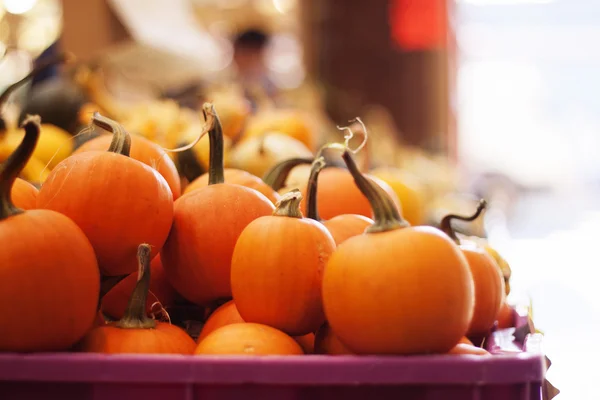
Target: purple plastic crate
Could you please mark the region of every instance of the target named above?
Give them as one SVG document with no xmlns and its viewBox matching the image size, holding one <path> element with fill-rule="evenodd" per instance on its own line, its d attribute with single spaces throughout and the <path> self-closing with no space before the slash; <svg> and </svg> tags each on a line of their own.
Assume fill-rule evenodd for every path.
<svg viewBox="0 0 600 400">
<path fill-rule="evenodd" d="M 545 371 L 545 361 L 540 349 L 540 335 L 529 335 L 523 346 L 514 342 L 511 334 L 514 329 L 494 332 L 488 339 L 487 347 L 494 355 L 490 357 L 445 355 L 398 357 L 321 356 L 235 357 L 153 356 L 78 354 L 0 354 L 0 398 L 4 400 L 78 399 L 93 400 L 141 399 L 148 400 L 279 399 L 350 399 L 457 400 L 540 400 Z"/>
</svg>

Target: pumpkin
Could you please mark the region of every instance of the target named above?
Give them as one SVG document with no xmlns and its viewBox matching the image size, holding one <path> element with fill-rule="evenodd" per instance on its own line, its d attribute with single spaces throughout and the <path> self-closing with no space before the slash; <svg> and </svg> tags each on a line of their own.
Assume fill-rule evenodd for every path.
<svg viewBox="0 0 600 400">
<path fill-rule="evenodd" d="M 139 243 L 149 243 L 152 247 L 153 256 L 159 252 L 169 233 L 173 216 L 173 195 L 165 179 L 154 169 L 130 157 L 130 135 L 117 123 L 95 112 L 92 121 L 98 127 L 112 131 L 114 136 L 108 151 L 90 151 L 78 153 L 67 158 L 54 169 L 42 187 L 37 199 L 38 208 L 54 210 L 66 215 L 79 225 L 86 234 L 93 246 L 103 275 L 112 276 L 132 273 L 136 268 L 136 254 Z"/>
<path fill-rule="evenodd" d="M 331 234 L 336 244 L 340 244 L 349 238 L 363 233 L 368 227 L 373 224 L 372 220 L 364 216 L 355 214 L 341 214 L 329 220 L 322 222 Z M 307 205 L 307 217 L 317 221 L 321 221 L 318 209 L 317 200 L 318 178 L 320 171 L 324 168 L 325 164 L 322 157 L 318 157 L 313 163 L 308 182 Z"/>
<path fill-rule="evenodd" d="M 237 139 L 251 113 L 251 105 L 247 99 L 241 94 L 234 90 L 220 90 L 209 94 L 211 101 L 219 111 L 220 117 L 222 124 L 223 133 L 226 137 L 234 140 Z"/>
<path fill-rule="evenodd" d="M 302 197 L 297 189 L 284 195 L 278 203 L 273 215 L 259 218 L 249 224 L 242 232 L 235 246 L 231 266 L 231 283 L 232 293 L 240 314 L 245 321 L 265 324 L 281 330 L 291 335 L 304 335 L 317 330 L 324 321 L 321 297 L 322 272 L 329 257 L 335 248 L 335 243 L 331 235 L 321 223 L 303 217 L 298 207 Z M 268 251 L 256 251 L 267 246 Z"/>
<path fill-rule="evenodd" d="M 252 323 L 236 323 L 221 327 L 212 332 L 203 339 L 198 345 L 195 351 L 195 355 L 235 355 L 254 356 L 277 355 L 302 355 L 304 353 L 300 345 L 293 339 L 284 333 L 272 327 L 260 324 Z"/>
<path fill-rule="evenodd" d="M 256 176 L 262 176 L 271 168 L 280 162 L 290 158 L 309 158 L 313 156 L 312 152 L 301 142 L 289 136 L 275 132 L 268 132 L 262 135 L 246 138 L 237 144 L 230 153 L 228 158 L 229 166 L 247 171 Z"/>
<path fill-rule="evenodd" d="M 436 228 L 424 226 L 412 227 L 402 219 L 395 204 L 382 188 L 360 173 L 350 153 L 347 149 L 342 156 L 357 186 L 370 202 L 375 215 L 374 222 L 363 235 L 353 237 L 339 245 L 327 263 L 323 277 L 323 305 L 328 322 L 339 339 L 353 352 L 359 354 L 400 354 L 445 353 L 451 350 L 466 333 L 473 313 L 473 279 L 465 257 L 457 245 L 446 235 Z"/>
<path fill-rule="evenodd" d="M 236 323 L 241 323 L 245 322 L 238 311 L 234 301 L 230 300 L 219 307 L 212 313 L 206 321 L 198 337 L 197 341 L 200 342 L 213 331 L 223 326 Z M 308 335 L 293 337 L 301 346 L 306 353 L 312 353 L 313 350 L 314 336 L 311 332 Z"/>
<path fill-rule="evenodd" d="M 41 131 L 39 140 L 33 155 L 33 156 L 51 170 L 61 161 L 70 155 L 73 149 L 73 143 L 72 136 L 67 132 L 56 126 L 49 124 L 41 124 Z M 9 130 L 3 140 L 10 146 L 16 147 L 22 140 L 24 133 L 21 129 L 17 130 Z"/>
<path fill-rule="evenodd" d="M 463 343 L 459 343 L 449 351 L 448 354 L 453 355 L 466 355 L 485 356 L 489 356 L 490 354 L 488 351 L 482 348 L 475 346 L 471 344 Z"/>
<path fill-rule="evenodd" d="M 301 158 L 292 158 L 279 162 L 269 169 L 264 175 L 262 179 L 268 186 L 282 194 L 288 192 L 290 188 L 292 189 L 308 179 L 313 161 L 313 157 Z M 303 170 L 301 176 L 294 175 L 301 168 L 307 170 L 305 175 Z"/>
<path fill-rule="evenodd" d="M 129 156 L 133 159 L 141 162 L 155 170 L 165 179 L 173 195 L 173 199 L 177 199 L 181 194 L 181 184 L 178 172 L 174 163 L 163 149 L 157 144 L 139 135 L 130 135 L 131 145 Z M 109 148 L 113 139 L 111 135 L 101 135 L 82 144 L 75 152 L 75 154 L 90 151 L 104 151 Z"/>
<path fill-rule="evenodd" d="M 23 140 L 12 155 L 0 168 L 0 242 L 5 244 L 0 252 L 0 324 L 2 328 L 0 336 L 0 351 L 22 352 L 67 350 L 82 337 L 94 322 L 97 313 L 100 279 L 97 263 L 92 246 L 82 231 L 71 219 L 55 211 L 45 210 L 22 211 L 10 201 L 13 183 L 33 152 L 40 133 L 39 117 L 28 117 L 23 124 L 25 132 Z"/>
<path fill-rule="evenodd" d="M 320 327 L 315 336 L 314 350 L 315 354 L 342 355 L 348 355 L 353 354 L 339 339 L 333 332 L 327 322 Z"/>
<path fill-rule="evenodd" d="M 503 329 L 510 328 L 515 326 L 515 312 L 511 306 L 507 303 L 506 298 L 504 298 L 497 318 L 498 328 Z"/>
<path fill-rule="evenodd" d="M 402 217 L 413 226 L 426 224 L 426 216 L 425 189 L 415 176 L 412 176 L 408 173 L 397 168 L 388 167 L 386 168 L 378 168 L 371 171 L 371 175 L 380 179 L 388 184 L 396 194 L 400 202 L 402 209 Z"/>
<path fill-rule="evenodd" d="M 227 168 L 224 171 L 224 178 L 226 183 L 239 185 L 253 189 L 261 193 L 266 197 L 274 204 L 279 200 L 280 195 L 259 178 L 245 171 L 237 169 Z M 196 179 L 187 186 L 184 193 L 188 193 L 194 190 L 205 187 L 209 185 L 209 174 L 206 173 Z"/>
<path fill-rule="evenodd" d="M 234 184 L 225 183 L 223 160 L 223 138 L 220 123 L 214 107 L 209 103 L 205 103 L 203 107 L 204 114 L 210 127 L 209 134 L 211 149 L 211 162 L 208 179 L 210 185 L 187 193 L 175 201 L 173 224 L 161 254 L 162 263 L 169 280 L 178 293 L 189 301 L 198 305 L 206 305 L 216 300 L 231 297 L 230 271 L 234 246 L 242 230 L 256 218 L 270 214 L 274 208 L 270 200 L 256 190 Z"/>
<path fill-rule="evenodd" d="M 500 268 L 492 257 L 482 248 L 471 241 L 460 241 L 452 228 L 451 221 L 457 219 L 468 222 L 477 219 L 486 206 L 486 202 L 481 200 L 475 213 L 471 216 L 463 216 L 452 214 L 445 216 L 440 223 L 440 227 L 460 247 L 468 262 L 474 281 L 474 290 L 475 300 L 473 316 L 468 333 L 469 336 L 476 335 L 483 335 L 489 332 L 497 319 L 502 304 L 504 293 L 504 282 Z"/>
<path fill-rule="evenodd" d="M 177 294 L 168 281 L 161 262 L 160 256 L 156 255 L 151 262 L 151 275 L 150 290 L 146 305 L 146 313 L 149 315 L 159 309 L 156 303 L 159 303 L 161 307 L 166 308 L 173 305 L 177 297 Z M 136 274 L 130 274 L 109 290 L 102 298 L 101 308 L 104 313 L 114 319 L 118 319 L 122 318 L 129 298 L 137 282 L 137 278 Z"/>
<path fill-rule="evenodd" d="M 130 353 L 153 354 L 192 354 L 195 349 L 196 345 L 192 338 L 180 328 L 165 322 L 158 322 L 148 317 L 146 307 L 148 294 L 151 282 L 151 269 L 150 265 L 151 249 L 148 244 L 140 244 L 138 251 L 139 267 L 137 281 L 122 318 L 118 321 L 93 328 L 82 340 L 78 345 L 78 349 L 83 352 L 118 354 Z"/>
<path fill-rule="evenodd" d="M 461 341 L 460 339 L 459 343 L 473 345 L 473 343 L 470 339 L 465 336 L 466 337 L 461 338 Z"/>
<path fill-rule="evenodd" d="M 470 236 L 468 239 L 474 242 L 482 247 L 496 262 L 500 268 L 502 272 L 503 278 L 505 285 L 505 294 L 507 297 L 510 293 L 510 280 L 512 273 L 510 266 L 508 263 L 500 254 L 495 248 L 491 247 L 489 243 L 484 238 Z"/>
<path fill-rule="evenodd" d="M 277 132 L 291 137 L 304 144 L 307 148 L 312 150 L 315 146 L 316 140 L 313 126 L 309 122 L 311 118 L 297 111 L 289 109 L 265 109 L 250 117 L 244 130 L 242 136 L 243 139 L 259 136 L 269 132 Z"/>
<path fill-rule="evenodd" d="M 36 209 L 36 204 L 38 192 L 38 189 L 30 183 L 20 178 L 16 178 L 13 184 L 11 192 L 11 198 L 15 206 L 22 209 L 27 210 Z"/>
</svg>

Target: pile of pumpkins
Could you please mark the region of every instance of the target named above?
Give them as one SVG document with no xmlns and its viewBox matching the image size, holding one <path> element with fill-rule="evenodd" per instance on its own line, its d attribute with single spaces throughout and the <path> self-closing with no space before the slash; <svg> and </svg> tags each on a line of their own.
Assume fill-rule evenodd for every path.
<svg viewBox="0 0 600 400">
<path fill-rule="evenodd" d="M 456 235 L 452 221 L 475 222 L 486 207 L 483 200 L 471 215 L 446 215 L 439 228 L 424 225 L 422 194 L 404 181 L 395 169 L 365 172 L 356 164 L 357 152 L 346 143 L 318 146 L 306 118 L 294 111 L 274 109 L 236 121 L 244 108 L 225 101 L 204 104 L 196 122 L 187 124 L 188 133 L 165 144 L 164 130 L 138 125 L 133 135 L 134 117 L 123 123 L 94 111 L 89 126 L 107 133 L 89 140 L 72 152 L 55 154 L 46 162 L 52 165 L 39 190 L 23 177 L 33 159 L 47 161 L 43 138 L 59 128 L 44 125 L 37 116 L 26 116 L 19 129 L 4 134 L 20 138 L 0 166 L 0 241 L 6 244 L 0 255 L 0 270 L 4 283 L 0 291 L 0 352 L 76 351 L 81 352 L 220 355 L 374 354 L 379 355 L 433 354 L 489 354 L 480 346 L 492 329 L 513 326 L 513 312 L 506 302 L 510 270 L 504 259 L 481 239 Z M 202 329 L 196 340 L 170 319 L 170 310 L 182 303 L 202 311 Z M 182 177 L 177 167 L 191 159 L 200 164 L 198 176 Z"/>
</svg>

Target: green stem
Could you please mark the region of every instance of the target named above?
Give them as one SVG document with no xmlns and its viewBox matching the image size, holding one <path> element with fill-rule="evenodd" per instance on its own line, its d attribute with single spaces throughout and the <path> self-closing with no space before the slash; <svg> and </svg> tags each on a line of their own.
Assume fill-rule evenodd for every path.
<svg viewBox="0 0 600 400">
<path fill-rule="evenodd" d="M 275 209 L 272 215 L 277 216 L 289 217 L 294 218 L 304 218 L 300 210 L 300 204 L 302 197 L 300 190 L 295 189 L 282 196 L 282 198 L 278 201 Z"/>
<path fill-rule="evenodd" d="M 479 202 L 475 213 L 470 216 L 464 216 L 453 214 L 449 214 L 444 217 L 440 223 L 440 229 L 448 235 L 455 243 L 460 244 L 460 241 L 451 225 L 451 220 L 456 219 L 467 222 L 471 222 L 478 218 L 487 206 L 487 202 L 482 198 Z"/>
<path fill-rule="evenodd" d="M 389 195 L 377 184 L 362 174 L 355 162 L 349 150 L 345 150 L 342 156 L 347 166 L 349 171 L 353 177 L 356 185 L 370 203 L 373 210 L 374 218 L 374 224 L 367 228 L 366 232 L 371 233 L 385 232 L 410 226 L 410 224 L 402 218 L 396 205 Z"/>
<path fill-rule="evenodd" d="M 292 159 L 285 160 L 277 164 L 270 169 L 263 177 L 263 181 L 273 189 L 277 191 L 283 188 L 291 170 L 297 166 L 302 165 L 308 165 L 313 162 L 313 158 L 290 158 Z"/>
<path fill-rule="evenodd" d="M 19 145 L 3 164 L 0 165 L 0 220 L 5 219 L 11 216 L 25 212 L 14 205 L 11 198 L 11 193 L 13 185 L 15 181 L 31 157 L 37 144 L 40 132 L 40 120 L 39 116 L 29 116 L 23 121 L 22 126 L 25 132 L 23 139 Z"/>
<path fill-rule="evenodd" d="M 204 103 L 202 112 L 207 123 L 211 120 L 212 125 L 209 131 L 209 146 L 210 150 L 209 157 L 209 185 L 224 183 L 224 144 L 222 126 L 220 120 L 213 104 L 211 103 Z"/>
<path fill-rule="evenodd" d="M 92 119 L 92 123 L 97 126 L 112 133 L 113 137 L 109 147 L 108 151 L 123 155 L 128 157 L 130 156 L 131 142 L 131 138 L 129 134 L 122 125 L 111 119 L 101 115 L 97 112 L 94 112 Z"/>
<path fill-rule="evenodd" d="M 151 270 L 150 266 L 151 258 L 150 260 L 151 250 L 150 245 L 146 244 L 141 244 L 138 248 L 138 281 L 130 298 L 123 318 L 116 323 L 116 327 L 127 329 L 143 329 L 154 328 L 156 325 L 156 321 L 148 317 L 146 311 L 146 306 L 147 298 L 150 286 Z"/>
<path fill-rule="evenodd" d="M 307 205 L 307 218 L 309 218 L 317 221 L 321 221 L 318 211 L 317 199 L 318 187 L 318 178 L 320 171 L 327 165 L 322 157 L 318 157 L 312 164 L 307 186 L 307 195 L 306 199 Z"/>
</svg>

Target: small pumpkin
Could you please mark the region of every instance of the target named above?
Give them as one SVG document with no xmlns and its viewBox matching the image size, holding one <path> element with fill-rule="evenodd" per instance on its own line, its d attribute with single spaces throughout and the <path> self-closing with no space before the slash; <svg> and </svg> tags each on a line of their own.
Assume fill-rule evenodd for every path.
<svg viewBox="0 0 600 400">
<path fill-rule="evenodd" d="M 136 285 L 132 293 L 123 316 L 118 322 L 110 323 L 93 328 L 82 340 L 78 345 L 79 351 L 86 352 L 116 354 L 130 353 L 147 354 L 193 354 L 196 344 L 188 334 L 180 328 L 169 323 L 155 321 L 147 316 L 146 304 L 151 280 L 151 269 L 150 264 L 151 250 L 149 244 L 140 244 L 138 251 L 139 267 Z"/>
<path fill-rule="evenodd" d="M 178 171 L 174 163 L 164 150 L 157 144 L 139 135 L 130 135 L 131 144 L 129 157 L 133 159 L 141 162 L 155 170 L 165 179 L 170 188 L 173 195 L 173 199 L 177 199 L 181 194 L 181 183 Z M 90 151 L 106 151 L 110 146 L 113 139 L 112 135 L 101 135 L 82 144 L 74 153 L 75 154 Z"/>
<path fill-rule="evenodd" d="M 25 134 L 23 140 L 9 159 L 0 166 L 0 243 L 4 244 L 0 256 L 0 274 L 2 285 L 0 289 L 0 351 L 21 352 L 46 351 L 59 351 L 68 349 L 83 336 L 95 320 L 100 287 L 100 278 L 97 263 L 92 246 L 82 231 L 71 219 L 57 212 L 48 210 L 36 210 L 24 211 L 16 207 L 11 200 L 12 188 L 17 176 L 31 156 L 38 140 L 40 130 L 39 117 L 27 117 L 23 124 Z"/>
<path fill-rule="evenodd" d="M 218 116 L 213 106 L 209 103 L 204 103 L 203 112 L 210 127 L 209 132 L 211 151 L 211 161 L 208 178 L 209 185 L 185 194 L 175 201 L 173 225 L 161 254 L 162 263 L 170 282 L 177 291 L 189 301 L 199 305 L 206 305 L 216 300 L 231 297 L 230 271 L 234 246 L 242 230 L 256 218 L 270 214 L 274 208 L 270 200 L 256 190 L 234 184 L 226 183 L 224 179 L 223 152 L 223 137 Z"/>
<path fill-rule="evenodd" d="M 160 255 L 156 255 L 153 259 L 150 266 L 151 270 L 151 279 L 148 298 L 146 304 L 146 313 L 149 315 L 155 311 L 159 311 L 157 307 L 167 308 L 173 305 L 177 297 L 177 293 L 169 283 L 161 263 Z M 137 283 L 138 275 L 134 273 L 129 275 L 114 286 L 102 297 L 101 304 L 101 309 L 103 313 L 114 319 L 118 319 L 122 318 L 128 301 Z"/>
<path fill-rule="evenodd" d="M 41 131 L 39 141 L 33 154 L 33 156 L 51 170 L 61 161 L 68 157 L 73 152 L 73 138 L 69 133 L 56 126 L 49 124 L 41 124 Z M 15 147 L 21 142 L 24 135 L 24 131 L 20 130 L 10 130 L 3 139 L 5 143 Z"/>
<path fill-rule="evenodd" d="M 498 314 L 497 321 L 499 329 L 505 329 L 510 328 L 515 326 L 515 312 L 513 308 L 507 303 L 506 298 L 504 298 L 502 304 L 501 308 Z"/>
<path fill-rule="evenodd" d="M 231 266 L 231 285 L 233 297 L 244 321 L 260 323 L 275 327 L 291 335 L 304 335 L 317 330 L 324 321 L 321 297 L 321 283 L 323 270 L 328 259 L 335 248 L 335 243 L 331 235 L 323 225 L 313 220 L 302 217 L 299 206 L 302 197 L 299 191 L 295 190 L 283 195 L 272 215 L 259 218 L 249 224 L 242 232 L 235 246 Z M 256 251 L 268 245 L 269 251 Z"/>
<path fill-rule="evenodd" d="M 292 337 L 301 347 L 303 350 L 305 354 L 313 354 L 314 352 L 315 334 L 313 333 L 309 333 L 305 335 Z"/>
<path fill-rule="evenodd" d="M 261 193 L 266 197 L 274 204 L 280 199 L 280 195 L 259 178 L 243 170 L 230 168 L 224 168 L 224 179 L 226 183 L 239 185 L 253 189 Z M 190 183 L 186 188 L 184 193 L 188 193 L 194 190 L 205 187 L 209 185 L 209 174 L 205 173 Z"/>
<path fill-rule="evenodd" d="M 11 192 L 11 198 L 15 206 L 22 209 L 27 210 L 36 209 L 37 196 L 39 192 L 35 186 L 28 182 L 20 178 L 16 178 L 13 184 Z"/>
<path fill-rule="evenodd" d="M 336 244 L 340 244 L 349 238 L 363 233 L 368 227 L 373 224 L 372 220 L 362 215 L 352 214 L 343 214 L 326 221 L 321 221 L 318 209 L 317 199 L 318 187 L 318 177 L 321 170 L 325 167 L 325 163 L 322 158 L 317 158 L 313 163 L 308 182 L 307 205 L 307 217 L 317 221 L 322 222 L 331 234 Z"/>
<path fill-rule="evenodd" d="M 293 138 L 304 144 L 309 149 L 314 149 L 317 139 L 315 136 L 314 128 L 310 122 L 310 117 L 296 110 L 288 109 L 280 109 L 271 108 L 264 109 L 249 118 L 242 135 L 243 139 L 259 136 L 269 132 L 276 132 L 284 134 Z"/>
<path fill-rule="evenodd" d="M 236 144 L 230 153 L 228 160 L 229 166 L 247 171 L 256 176 L 262 176 L 272 167 L 280 162 L 290 158 L 309 158 L 313 156 L 312 151 L 306 147 L 303 143 L 289 136 L 276 132 L 267 132 L 262 135 L 247 138 Z"/>
<path fill-rule="evenodd" d="M 115 121 L 95 113 L 91 121 L 98 127 L 113 131 L 113 138 L 108 151 L 86 151 L 68 157 L 53 170 L 41 189 L 37 199 L 38 208 L 49 209 L 60 212 L 73 220 L 85 233 L 94 247 L 101 271 L 106 276 L 129 274 L 136 270 L 136 254 L 139 243 L 148 243 L 152 245 L 153 256 L 159 252 L 168 235 L 173 217 L 173 195 L 165 179 L 156 170 L 130 157 L 131 136 Z"/>
<path fill-rule="evenodd" d="M 342 156 L 357 186 L 370 202 L 374 211 L 375 223 L 368 228 L 365 234 L 353 237 L 340 244 L 327 263 L 323 277 L 323 301 L 326 317 L 332 329 L 343 343 L 353 352 L 359 354 L 400 354 L 445 353 L 451 350 L 466 333 L 473 313 L 473 280 L 467 261 L 458 246 L 446 235 L 436 228 L 423 226 L 411 227 L 401 217 L 393 201 L 382 188 L 360 173 L 350 153 L 347 149 Z"/>
<path fill-rule="evenodd" d="M 458 238 L 451 225 L 452 220 L 457 219 L 468 222 L 476 219 L 482 213 L 486 206 L 485 200 L 481 200 L 475 213 L 470 216 L 463 216 L 452 214 L 445 216 L 442 220 L 440 224 L 441 229 L 460 247 L 468 262 L 474 281 L 474 292 L 475 300 L 473 316 L 468 332 L 468 336 L 477 335 L 484 335 L 491 330 L 497 318 L 502 305 L 504 293 L 504 282 L 500 268 L 492 257 L 483 249 L 471 241 L 462 241 Z"/>
<path fill-rule="evenodd" d="M 402 207 L 402 217 L 409 222 L 413 226 L 426 224 L 426 207 L 425 196 L 426 190 L 416 177 L 400 169 L 391 167 L 380 167 L 371 171 L 372 175 L 380 179 L 388 184 L 396 194 Z"/>
<path fill-rule="evenodd" d="M 205 337 L 198 345 L 195 351 L 195 355 L 235 355 L 254 356 L 277 355 L 303 355 L 304 353 L 300 345 L 292 338 L 279 330 L 269 326 L 255 323 L 237 323 L 224 326 L 217 329 Z"/>
<path fill-rule="evenodd" d="M 324 323 L 317 332 L 315 336 L 315 341 L 314 348 L 315 354 L 342 355 L 349 355 L 353 354 L 339 339 L 333 332 L 330 327 L 328 323 Z"/>
<path fill-rule="evenodd" d="M 449 351 L 448 354 L 453 355 L 468 355 L 483 356 L 487 356 L 492 355 L 488 351 L 482 348 L 475 346 L 471 344 L 463 343 L 459 343 Z"/>
</svg>

